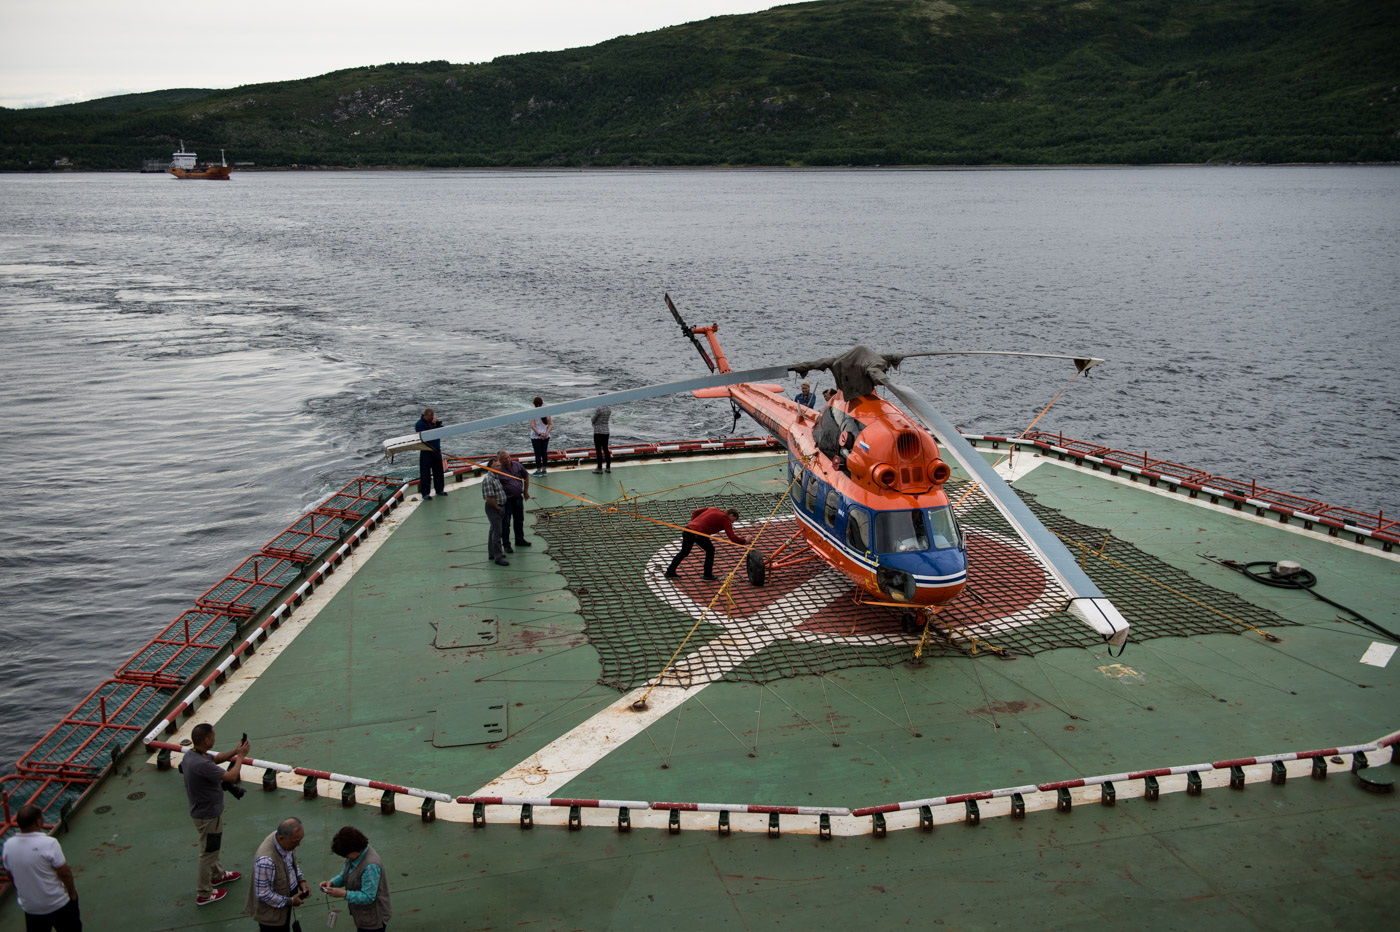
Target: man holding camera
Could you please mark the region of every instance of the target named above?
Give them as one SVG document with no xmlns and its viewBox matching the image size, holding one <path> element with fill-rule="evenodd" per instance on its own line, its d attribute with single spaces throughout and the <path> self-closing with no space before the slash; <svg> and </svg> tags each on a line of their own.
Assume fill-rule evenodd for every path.
<svg viewBox="0 0 1400 932">
<path fill-rule="evenodd" d="M 223 823 L 224 789 L 240 798 L 244 791 L 238 784 L 244 758 L 249 754 L 250 745 L 246 735 L 234 749 L 211 757 L 207 754 L 215 744 L 215 732 L 212 724 L 202 723 L 195 726 L 191 734 L 192 745 L 186 751 L 180 765 L 190 806 L 190 813 L 199 836 L 200 852 L 197 871 L 197 906 L 209 905 L 224 898 L 228 891 L 217 887 L 239 880 L 241 873 L 234 871 L 225 871 L 220 863 Z M 230 760 L 234 763 L 226 770 L 218 765 Z"/>
</svg>

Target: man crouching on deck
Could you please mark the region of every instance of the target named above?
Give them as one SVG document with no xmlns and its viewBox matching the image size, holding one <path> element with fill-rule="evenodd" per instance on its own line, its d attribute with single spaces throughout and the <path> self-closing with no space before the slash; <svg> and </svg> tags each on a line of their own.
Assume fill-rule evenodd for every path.
<svg viewBox="0 0 1400 932">
<path fill-rule="evenodd" d="M 732 509 L 725 511 L 712 507 L 698 509 L 694 511 L 683 535 L 681 548 L 665 572 L 666 577 L 675 578 L 678 574 L 676 569 L 696 544 L 706 552 L 703 579 L 712 580 L 716 578 L 713 573 L 715 548 L 709 537 L 723 530 L 731 541 L 741 545 L 747 545 L 748 541 L 734 532 L 732 522 L 740 516 L 738 510 Z"/>
</svg>

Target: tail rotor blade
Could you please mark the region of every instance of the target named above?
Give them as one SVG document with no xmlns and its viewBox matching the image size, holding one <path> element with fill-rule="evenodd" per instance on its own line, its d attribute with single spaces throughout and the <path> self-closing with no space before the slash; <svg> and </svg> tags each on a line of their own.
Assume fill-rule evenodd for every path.
<svg viewBox="0 0 1400 932">
<path fill-rule="evenodd" d="M 685 323 L 668 293 L 664 293 L 665 303 L 684 334 L 693 344 L 711 372 L 715 372 L 716 366 L 704 346 L 694 334 L 693 330 Z"/>
</svg>

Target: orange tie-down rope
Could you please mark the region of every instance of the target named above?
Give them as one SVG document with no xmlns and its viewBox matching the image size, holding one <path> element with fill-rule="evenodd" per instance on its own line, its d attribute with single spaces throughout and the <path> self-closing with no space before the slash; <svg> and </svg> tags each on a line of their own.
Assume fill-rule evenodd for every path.
<svg viewBox="0 0 1400 932">
<path fill-rule="evenodd" d="M 625 514 L 640 520 L 681 531 L 688 531 L 687 527 L 645 516 L 635 512 L 623 512 L 616 506 L 620 502 L 640 502 L 644 496 L 630 498 L 624 493 L 623 497 L 613 502 L 596 502 L 584 496 L 571 493 L 536 482 L 538 487 L 580 502 L 586 507 L 599 509 L 604 514 Z M 761 470 L 775 468 L 777 464 L 770 464 L 764 466 L 716 477 L 698 482 L 648 493 L 648 495 L 657 495 L 694 485 L 706 484 Z M 465 457 L 449 456 L 445 457 L 455 463 L 461 463 L 475 469 L 493 473 L 499 476 L 508 476 L 509 474 Z M 745 545 L 736 544 L 723 535 L 705 535 L 712 541 L 731 544 L 736 547 Z"/>
<path fill-rule="evenodd" d="M 802 476 L 803 472 L 797 472 L 777 499 L 773 508 L 767 518 L 745 547 L 744 555 L 738 560 L 726 576 L 717 591 L 666 663 L 642 696 L 631 705 L 634 711 L 644 711 L 647 707 L 647 700 L 684 649 L 695 632 L 708 616 L 722 596 L 727 600 L 732 608 L 734 603 L 729 591 L 733 579 L 740 567 L 745 565 L 748 554 L 757 544 L 790 493 L 793 486 Z M 803 460 L 804 467 L 810 466 L 808 460 Z"/>
</svg>

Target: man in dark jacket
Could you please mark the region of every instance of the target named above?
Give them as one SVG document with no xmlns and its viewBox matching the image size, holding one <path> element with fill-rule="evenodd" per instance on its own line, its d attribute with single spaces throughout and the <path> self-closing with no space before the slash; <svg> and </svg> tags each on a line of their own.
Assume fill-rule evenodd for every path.
<svg viewBox="0 0 1400 932">
<path fill-rule="evenodd" d="M 423 500 L 431 500 L 430 486 L 438 495 L 443 496 L 448 494 L 445 490 L 445 477 L 439 439 L 427 441 L 432 451 L 420 451 L 419 456 L 420 477 L 419 482 L 419 491 Z M 433 408 L 426 408 L 414 428 L 415 432 L 420 433 L 443 426 L 442 421 L 437 419 Z"/>
<path fill-rule="evenodd" d="M 694 546 L 699 545 L 706 553 L 703 579 L 714 580 L 713 567 L 715 549 L 710 537 L 723 531 L 731 541 L 741 545 L 747 545 L 748 541 L 734 532 L 732 521 L 740 517 L 736 509 L 723 510 L 709 507 L 695 509 L 683 535 L 681 548 L 665 572 L 666 577 L 678 577 L 677 568 Z"/>
<path fill-rule="evenodd" d="M 492 466 L 497 471 L 506 499 L 502 514 L 501 544 L 504 553 L 514 552 L 511 543 L 511 525 L 513 520 L 515 546 L 533 546 L 524 536 L 524 501 L 530 498 L 529 487 L 530 476 L 526 469 L 505 450 L 499 450 Z"/>
</svg>

